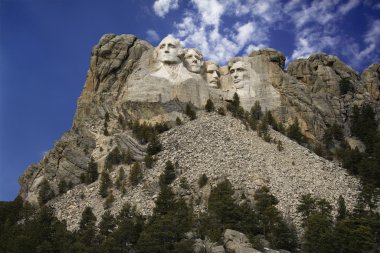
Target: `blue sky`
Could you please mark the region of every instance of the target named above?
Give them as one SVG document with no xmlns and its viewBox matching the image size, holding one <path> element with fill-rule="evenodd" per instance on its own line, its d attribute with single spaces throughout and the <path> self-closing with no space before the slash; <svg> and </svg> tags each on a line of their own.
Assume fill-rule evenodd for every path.
<svg viewBox="0 0 380 253">
<path fill-rule="evenodd" d="M 372 63 L 380 62 L 380 2 L 376 0 L 330 0 L 308 1 L 293 0 L 289 1 L 273 0 L 75 0 L 0 0 L 0 200 L 11 200 L 15 198 L 19 189 L 17 180 L 29 164 L 38 162 L 46 151 L 52 148 L 56 140 L 71 127 L 77 101 L 83 87 L 89 65 L 92 47 L 96 45 L 102 35 L 107 33 L 124 34 L 133 34 L 155 45 L 167 34 L 172 34 L 181 40 L 186 47 L 195 47 L 201 50 L 207 59 L 211 59 L 223 64 L 232 56 L 244 55 L 252 50 L 267 47 L 271 47 L 284 52 L 288 62 L 318 52 L 323 52 L 336 55 L 359 72 Z"/>
</svg>

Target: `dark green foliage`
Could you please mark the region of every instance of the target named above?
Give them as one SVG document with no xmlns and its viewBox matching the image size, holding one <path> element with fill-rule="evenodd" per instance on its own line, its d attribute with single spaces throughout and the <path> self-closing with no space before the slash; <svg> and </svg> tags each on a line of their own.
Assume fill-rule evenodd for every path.
<svg viewBox="0 0 380 253">
<path fill-rule="evenodd" d="M 356 105 L 353 108 L 353 113 L 351 117 L 351 133 L 355 136 L 359 138 L 366 146 L 368 152 L 372 152 L 375 144 L 378 139 L 378 135 L 376 134 L 377 128 L 377 124 L 375 118 L 375 113 L 370 105 L 366 104 L 359 109 Z"/>
<path fill-rule="evenodd" d="M 269 133 L 269 128 L 268 117 L 266 116 L 264 117 L 263 117 L 260 123 L 257 128 L 258 134 L 258 136 L 262 137 L 266 142 L 270 142 L 271 141 L 271 137 Z"/>
<path fill-rule="evenodd" d="M 159 183 L 161 186 L 165 185 L 169 185 L 175 180 L 176 176 L 175 168 L 172 162 L 171 161 L 167 161 L 166 163 L 164 172 L 160 175 L 159 182 Z"/>
<path fill-rule="evenodd" d="M 263 115 L 259 101 L 256 101 L 254 105 L 251 109 L 251 115 L 252 119 L 256 120 L 256 121 L 260 120 Z"/>
<path fill-rule="evenodd" d="M 225 113 L 225 111 L 223 107 L 219 107 L 217 111 L 218 114 L 223 116 L 227 115 Z"/>
<path fill-rule="evenodd" d="M 184 177 L 183 176 L 180 180 L 180 186 L 182 189 L 186 189 L 186 190 L 190 188 L 190 187 L 186 178 Z"/>
<path fill-rule="evenodd" d="M 79 229 L 77 232 L 77 247 L 83 248 L 84 246 L 85 251 L 83 252 L 94 252 L 96 248 L 96 218 L 92 211 L 92 207 L 86 207 L 82 214 L 82 216 L 79 225 Z M 84 251 L 79 251 L 82 252 Z"/>
<path fill-rule="evenodd" d="M 344 95 L 348 93 L 349 92 L 354 92 L 354 88 L 351 83 L 349 79 L 348 78 L 344 78 L 340 80 L 339 85 L 340 95 Z"/>
<path fill-rule="evenodd" d="M 116 189 L 117 189 L 124 194 L 125 194 L 126 191 L 125 184 L 126 177 L 125 176 L 124 168 L 120 168 L 119 171 L 118 176 L 115 183 Z"/>
<path fill-rule="evenodd" d="M 85 178 L 85 182 L 86 184 L 90 184 L 96 181 L 97 180 L 99 175 L 98 170 L 98 166 L 97 164 L 92 157 L 91 157 L 90 161 L 88 165 L 87 172 L 87 174 Z"/>
<path fill-rule="evenodd" d="M 103 133 L 105 136 L 109 136 L 108 126 L 109 118 L 109 114 L 107 111 L 105 114 L 104 126 L 104 130 Z"/>
<path fill-rule="evenodd" d="M 152 156 L 158 153 L 162 150 L 162 145 L 157 136 L 155 135 L 154 134 L 149 144 L 148 145 L 147 150 L 147 154 L 151 156 Z"/>
<path fill-rule="evenodd" d="M 68 188 L 68 186 L 65 180 L 63 179 L 62 178 L 59 182 L 58 186 L 59 194 L 62 194 L 67 192 Z"/>
<path fill-rule="evenodd" d="M 130 182 L 132 186 L 137 186 L 138 184 L 141 180 L 143 175 L 142 174 L 142 170 L 140 164 L 136 162 L 132 167 L 129 176 L 129 182 Z"/>
<path fill-rule="evenodd" d="M 43 180 L 39 186 L 38 197 L 38 201 L 41 206 L 53 198 L 55 195 L 54 191 L 51 188 L 49 183 L 47 179 L 43 179 Z"/>
<path fill-rule="evenodd" d="M 127 163 L 127 164 L 131 164 L 133 160 L 133 157 L 130 150 L 128 149 L 126 153 L 124 153 L 121 151 L 120 151 L 118 147 L 116 147 L 107 155 L 105 163 L 105 167 L 108 169 L 112 169 L 113 165 L 117 165 Z"/>
<path fill-rule="evenodd" d="M 211 112 L 215 110 L 215 108 L 214 104 L 211 99 L 208 99 L 205 106 L 205 110 L 208 112 Z"/>
<path fill-rule="evenodd" d="M 244 120 L 245 118 L 245 113 L 244 109 L 240 106 L 240 99 L 237 93 L 234 93 L 233 99 L 231 103 L 227 104 L 227 110 L 231 112 L 233 116 L 239 119 Z"/>
<path fill-rule="evenodd" d="M 282 142 L 279 140 L 277 142 L 277 147 L 278 151 L 283 151 L 284 149 Z"/>
<path fill-rule="evenodd" d="M 99 193 L 103 198 L 107 197 L 109 192 L 108 191 L 109 189 L 112 185 L 112 181 L 107 171 L 105 170 L 103 170 L 103 172 L 101 174 L 99 190 Z"/>
<path fill-rule="evenodd" d="M 295 118 L 295 120 L 293 124 L 289 126 L 286 132 L 287 136 L 292 139 L 299 143 L 301 143 L 305 141 L 304 137 L 301 132 L 299 125 L 298 118 Z"/>
<path fill-rule="evenodd" d="M 189 104 L 186 105 L 185 114 L 191 119 L 189 120 L 193 120 L 197 118 L 196 115 L 196 113 L 194 109 L 193 110 L 193 105 Z"/>
<path fill-rule="evenodd" d="M 157 134 L 167 131 L 170 127 L 165 123 L 159 123 L 153 126 L 144 122 L 141 125 L 138 120 L 134 121 L 132 120 L 128 122 L 129 129 L 130 128 L 131 129 L 134 136 L 141 144 L 145 144 L 151 141 L 153 137 L 157 137 Z"/>
<path fill-rule="evenodd" d="M 208 177 L 206 176 L 207 175 L 203 173 L 199 178 L 198 180 L 198 184 L 199 188 L 203 188 L 207 183 L 208 181 Z"/>
<path fill-rule="evenodd" d="M 267 187 L 262 187 L 256 191 L 254 196 L 256 201 L 255 206 L 255 210 L 257 214 L 258 226 L 264 236 L 270 241 L 272 246 L 276 248 L 281 248 L 290 250 L 294 249 L 297 245 L 297 240 L 296 231 L 294 227 L 286 222 L 283 218 L 279 210 L 275 207 L 278 202 L 277 198 L 272 195 Z"/>
<path fill-rule="evenodd" d="M 153 166 L 154 161 L 155 161 L 153 157 L 150 155 L 146 155 L 144 159 L 145 164 L 147 168 L 152 168 Z"/>
<path fill-rule="evenodd" d="M 125 204 L 119 214 L 116 218 L 116 229 L 113 231 L 112 236 L 119 248 L 119 252 L 128 252 L 127 249 L 136 245 L 141 233 L 143 229 L 144 220 L 141 215 L 138 214 L 135 209 L 130 206 L 131 205 Z M 132 246 L 126 246 L 130 244 Z"/>
<path fill-rule="evenodd" d="M 337 209 L 337 213 L 336 220 L 339 221 L 340 221 L 346 218 L 348 213 L 348 211 L 347 211 L 344 198 L 340 195 L 338 200 L 337 207 L 338 207 Z"/>
<path fill-rule="evenodd" d="M 106 237 L 110 235 L 114 230 L 116 226 L 116 222 L 114 217 L 111 213 L 110 211 L 107 211 L 102 215 L 101 220 L 98 226 L 100 235 Z"/>
<path fill-rule="evenodd" d="M 179 125 L 177 126 L 182 125 L 182 121 L 178 116 L 176 119 L 176 124 Z"/>
<path fill-rule="evenodd" d="M 138 240 L 136 248 L 136 252 L 164 252 L 162 253 L 171 252 L 182 252 L 183 247 L 189 244 L 184 242 L 186 232 L 190 231 L 192 224 L 192 219 L 191 210 L 182 199 L 175 200 L 174 195 L 170 187 L 165 185 L 161 187 L 161 191 L 156 201 L 156 206 L 153 212 L 153 215 L 145 227 Z M 188 249 L 183 252 L 188 252 Z"/>
<path fill-rule="evenodd" d="M 340 142 L 341 141 L 344 139 L 343 128 L 335 123 L 330 127 L 328 127 L 325 131 L 323 138 L 323 142 L 324 142 L 326 148 L 330 148 L 334 146 L 334 141 Z"/>
</svg>

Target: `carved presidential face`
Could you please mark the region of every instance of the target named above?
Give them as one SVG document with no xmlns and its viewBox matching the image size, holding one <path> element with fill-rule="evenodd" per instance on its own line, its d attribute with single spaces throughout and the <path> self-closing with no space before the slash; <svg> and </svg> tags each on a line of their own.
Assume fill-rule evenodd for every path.
<svg viewBox="0 0 380 253">
<path fill-rule="evenodd" d="M 245 82 L 248 78 L 248 71 L 246 68 L 244 63 L 240 61 L 238 61 L 233 64 L 230 69 L 230 75 L 231 75 L 234 87 L 238 89 L 244 87 L 244 80 Z"/>
<path fill-rule="evenodd" d="M 179 57 L 179 56 L 181 52 L 181 48 L 180 44 L 178 40 L 171 36 L 168 36 L 162 40 L 158 46 L 158 60 L 164 63 L 169 64 L 179 63 L 181 61 Z"/>
<path fill-rule="evenodd" d="M 188 49 L 184 57 L 184 64 L 187 69 L 191 72 L 198 73 L 200 73 L 202 65 L 203 65 L 203 57 L 200 53 L 193 49 Z"/>
<path fill-rule="evenodd" d="M 209 64 L 207 67 L 206 74 L 206 78 L 209 85 L 209 86 L 214 87 L 218 87 L 220 80 L 220 76 L 219 67 L 215 64 Z"/>
</svg>

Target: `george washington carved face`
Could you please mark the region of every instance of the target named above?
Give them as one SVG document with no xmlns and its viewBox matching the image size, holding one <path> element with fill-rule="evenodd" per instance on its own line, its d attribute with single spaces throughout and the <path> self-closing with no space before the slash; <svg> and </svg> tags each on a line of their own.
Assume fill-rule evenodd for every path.
<svg viewBox="0 0 380 253">
<path fill-rule="evenodd" d="M 182 53 L 182 49 L 180 43 L 181 42 L 170 35 L 169 35 L 162 40 L 156 49 L 157 51 L 157 56 L 159 61 L 166 64 L 176 64 L 181 62 L 180 56 Z"/>
</svg>

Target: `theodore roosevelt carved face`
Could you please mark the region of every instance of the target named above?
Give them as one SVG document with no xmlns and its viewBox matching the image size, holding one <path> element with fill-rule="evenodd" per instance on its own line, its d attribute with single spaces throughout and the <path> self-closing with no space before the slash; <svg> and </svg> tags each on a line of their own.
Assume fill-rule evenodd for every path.
<svg viewBox="0 0 380 253">
<path fill-rule="evenodd" d="M 206 79 L 209 86 L 217 88 L 219 86 L 220 80 L 220 76 L 219 67 L 214 63 L 212 62 L 207 65 L 206 74 Z"/>
<path fill-rule="evenodd" d="M 169 35 L 163 39 L 160 43 L 156 49 L 157 49 L 157 56 L 159 61 L 165 64 L 176 64 L 181 62 L 180 55 L 182 54 L 182 50 L 181 46 L 180 41 L 176 39 L 173 36 Z"/>
<path fill-rule="evenodd" d="M 239 89 L 244 87 L 244 82 L 248 80 L 248 71 L 243 61 L 238 61 L 234 63 L 233 63 L 229 71 L 232 79 L 233 85 L 236 89 Z"/>
<path fill-rule="evenodd" d="M 188 49 L 185 51 L 184 60 L 184 64 L 187 69 L 191 72 L 196 73 L 200 73 L 203 65 L 203 55 L 196 49 Z"/>
</svg>

